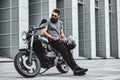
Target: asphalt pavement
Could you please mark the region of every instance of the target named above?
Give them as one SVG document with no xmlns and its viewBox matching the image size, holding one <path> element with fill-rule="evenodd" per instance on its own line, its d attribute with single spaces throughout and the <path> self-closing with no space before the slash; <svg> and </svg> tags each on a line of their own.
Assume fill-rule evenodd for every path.
<svg viewBox="0 0 120 80">
<path fill-rule="evenodd" d="M 18 73 L 14 67 L 13 59 L 3 59 L 5 58 L 1 59 L 0 57 L 0 80 L 120 80 L 120 59 L 105 59 L 89 60 L 88 59 L 82 60 L 76 60 L 76 62 L 77 62 L 79 66 L 86 68 L 88 68 L 88 71 L 86 75 L 82 76 L 74 76 L 72 71 L 70 69 L 68 73 L 62 74 L 57 71 L 56 67 L 54 67 L 48 70 L 48 71 L 41 75 L 39 75 L 33 78 L 25 78 L 19 74 Z"/>
</svg>

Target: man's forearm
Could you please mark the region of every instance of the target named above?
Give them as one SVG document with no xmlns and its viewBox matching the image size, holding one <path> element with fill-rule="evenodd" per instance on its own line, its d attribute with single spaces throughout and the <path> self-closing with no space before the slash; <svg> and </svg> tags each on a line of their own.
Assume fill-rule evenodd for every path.
<svg viewBox="0 0 120 80">
<path fill-rule="evenodd" d="M 62 29 L 61 28 L 60 33 L 61 38 L 65 38 L 65 36 Z"/>
<path fill-rule="evenodd" d="M 44 32 L 44 34 L 42 35 L 44 35 L 50 39 L 52 39 L 52 35 L 51 35 L 46 32 Z"/>
<path fill-rule="evenodd" d="M 53 36 L 48 33 L 47 32 L 47 28 L 45 28 L 41 30 L 42 34 L 43 35 L 51 39 L 52 37 Z"/>
</svg>

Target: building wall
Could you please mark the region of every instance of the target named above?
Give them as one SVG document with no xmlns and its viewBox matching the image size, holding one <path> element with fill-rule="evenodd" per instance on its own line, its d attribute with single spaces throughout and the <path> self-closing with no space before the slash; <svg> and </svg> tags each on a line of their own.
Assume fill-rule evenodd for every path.
<svg viewBox="0 0 120 80">
<path fill-rule="evenodd" d="M 110 54 L 110 50 L 109 46 L 110 48 L 110 44 L 109 41 L 110 43 L 109 39 L 110 39 L 109 35 L 110 37 L 109 33 L 110 35 L 109 30 L 109 9 L 108 4 L 109 6 L 108 1 L 109 0 L 99 0 L 98 3 L 98 8 L 96 10 L 96 53 L 97 57 L 99 57 L 108 58 Z"/>
<path fill-rule="evenodd" d="M 92 58 L 96 57 L 96 51 L 95 53 L 96 49 L 96 45 L 95 40 L 96 42 L 95 37 L 96 39 L 95 34 L 95 2 L 90 0 L 83 0 L 83 2 L 80 2 L 79 0 L 78 5 L 78 15 L 79 13 L 78 17 L 79 19 L 78 18 L 79 24 L 79 52 L 80 56 L 86 57 L 88 58 Z"/>
<path fill-rule="evenodd" d="M 117 2 L 116 1 L 118 0 L 108 0 L 110 1 L 109 4 L 109 11 L 110 9 L 109 13 L 110 19 L 109 17 L 110 25 L 110 50 L 111 54 L 110 52 L 111 56 L 116 57 L 118 57 L 118 36 L 117 32 L 118 34 L 117 28 L 118 30 L 117 25 Z"/>
<path fill-rule="evenodd" d="M 6 56 L 9 57 L 11 56 L 12 57 L 14 56 L 14 52 L 15 52 L 17 51 L 19 47 L 19 42 L 18 44 L 19 39 L 18 34 L 19 36 L 19 16 L 18 18 L 19 14 L 18 7 L 19 9 L 18 2 L 19 4 L 18 0 L 0 0 L 0 29 L 1 27 L 0 32 L 0 55 Z"/>
<path fill-rule="evenodd" d="M 27 30 L 28 28 L 28 0 L 0 0 L 0 28 L 1 26 L 0 33 L 0 55 L 8 57 L 14 57 L 17 53 L 19 48 L 25 47 L 25 46 L 21 38 L 21 34 L 23 30 Z"/>
<path fill-rule="evenodd" d="M 40 24 L 40 20 L 43 18 L 48 18 L 49 16 L 49 5 L 48 0 L 34 0 L 36 1 L 32 0 L 29 0 L 29 25 L 39 25 Z"/>
<path fill-rule="evenodd" d="M 100 57 L 103 58 L 109 58 L 113 57 L 118 58 L 120 55 L 120 38 L 119 34 L 120 30 L 120 9 L 119 11 L 120 5 L 120 1 L 118 0 L 0 0 L 0 28 L 1 26 L 0 33 L 0 55 L 1 55 L 9 57 L 14 57 L 17 53 L 19 48 L 23 48 L 26 47 L 26 46 L 23 41 L 22 42 L 21 35 L 22 31 L 26 30 L 27 31 L 30 24 L 30 26 L 35 25 L 39 25 L 42 18 L 49 18 L 51 17 L 51 13 L 54 8 L 59 8 L 61 12 L 61 16 L 60 18 L 63 22 L 64 27 L 63 29 L 66 36 L 72 35 L 75 39 L 77 45 L 75 49 L 75 50 L 72 51 L 75 58 L 84 57 L 89 58 L 91 59 Z"/>
<path fill-rule="evenodd" d="M 72 0 L 72 33 L 74 34 L 72 34 L 75 40 L 76 44 L 77 44 L 75 49 L 73 50 L 73 54 L 74 58 L 79 58 L 79 36 L 78 32 L 79 34 L 78 27 L 79 27 L 78 24 L 78 1 L 76 0 Z"/>
<path fill-rule="evenodd" d="M 120 0 L 117 0 L 117 25 L 118 37 L 118 58 L 120 58 Z"/>
</svg>

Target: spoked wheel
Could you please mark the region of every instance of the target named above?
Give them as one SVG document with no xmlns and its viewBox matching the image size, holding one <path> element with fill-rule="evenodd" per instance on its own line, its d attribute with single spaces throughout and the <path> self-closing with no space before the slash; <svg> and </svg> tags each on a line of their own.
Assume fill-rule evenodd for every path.
<svg viewBox="0 0 120 80">
<path fill-rule="evenodd" d="M 41 67 L 40 60 L 39 62 L 38 56 L 37 58 L 35 54 L 32 54 L 32 60 L 31 64 L 28 60 L 28 55 L 27 51 L 20 51 L 15 57 L 14 61 L 14 65 L 18 73 L 25 77 L 29 78 L 30 77 L 34 77 L 38 75 L 40 71 Z"/>
<path fill-rule="evenodd" d="M 61 55 L 58 60 L 57 66 L 56 67 L 59 72 L 63 73 L 67 73 L 69 71 L 69 67 L 66 62 Z"/>
</svg>

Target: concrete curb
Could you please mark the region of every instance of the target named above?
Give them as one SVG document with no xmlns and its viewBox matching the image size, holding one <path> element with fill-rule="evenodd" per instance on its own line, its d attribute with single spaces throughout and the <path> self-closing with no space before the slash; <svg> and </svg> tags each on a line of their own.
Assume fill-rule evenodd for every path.
<svg viewBox="0 0 120 80">
<path fill-rule="evenodd" d="M 15 59 L 3 57 L 0 57 L 0 63 L 3 62 L 13 62 L 14 60 Z"/>
</svg>

